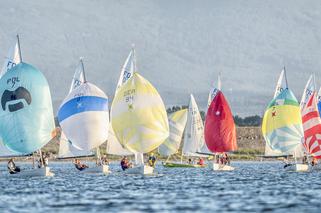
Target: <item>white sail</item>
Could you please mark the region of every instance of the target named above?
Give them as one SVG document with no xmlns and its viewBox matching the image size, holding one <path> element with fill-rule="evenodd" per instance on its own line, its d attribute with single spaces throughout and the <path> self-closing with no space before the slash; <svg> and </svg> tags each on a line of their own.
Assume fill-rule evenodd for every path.
<svg viewBox="0 0 321 213">
<path fill-rule="evenodd" d="M 108 139 L 109 120 L 108 105 L 108 98 L 105 93 L 96 86 L 88 82 L 86 82 L 76 88 L 69 93 L 61 105 L 58 112 L 58 119 L 62 129 L 67 138 L 76 146 L 84 150 L 91 150 L 98 147 Z"/>
<path fill-rule="evenodd" d="M 115 94 L 119 89 L 133 74 L 136 70 L 136 61 L 135 50 L 133 47 L 129 54 L 121 70 L 121 72 L 117 85 Z"/>
<path fill-rule="evenodd" d="M 287 82 L 285 68 L 283 68 L 281 72 L 276 86 L 275 91 L 273 98 L 277 97 L 281 92 L 287 88 Z"/>
<path fill-rule="evenodd" d="M 58 158 L 66 158 L 77 157 L 88 156 L 92 156 L 95 154 L 91 151 L 85 150 L 81 150 L 81 149 L 73 145 L 71 141 L 68 140 L 63 132 L 61 133 L 60 142 L 58 156 Z"/>
<path fill-rule="evenodd" d="M 106 149 L 106 153 L 112 155 L 114 155 L 125 156 L 131 155 L 135 154 L 131 152 L 122 146 L 117 139 L 114 132 L 112 127 L 110 125 L 109 131 L 107 144 Z"/>
<path fill-rule="evenodd" d="M 183 145 L 182 154 L 186 156 L 196 156 L 199 155 L 195 153 L 199 152 L 206 153 L 210 153 L 206 146 L 204 138 L 204 128 L 202 119 L 197 105 L 193 95 L 191 93 L 190 97 L 190 101 L 188 110 L 188 114 L 186 127 L 184 137 Z"/>
<path fill-rule="evenodd" d="M 217 83 L 216 87 L 214 87 L 210 90 L 208 98 L 208 103 L 207 107 L 209 107 L 209 106 L 216 95 L 218 91 L 221 91 L 221 80 L 220 73 L 218 76 Z"/>
<path fill-rule="evenodd" d="M 76 88 L 85 82 L 85 75 L 83 61 L 81 57 L 79 64 L 76 69 L 72 80 L 70 88 L 69 93 L 74 89 Z"/>
<path fill-rule="evenodd" d="M 19 43 L 17 40 L 13 47 L 11 47 L 6 58 L 2 69 L 0 74 L 0 78 L 10 69 L 16 65 L 17 64 L 21 62 L 20 52 Z"/>
<path fill-rule="evenodd" d="M 187 119 L 187 114 L 188 110 L 187 109 L 183 109 L 173 113 L 169 116 L 169 130 L 170 134 L 168 138 L 166 139 L 164 143 L 159 146 L 158 151 L 162 156 L 169 156 L 173 154 L 177 153 L 181 143 L 184 130 L 186 125 Z"/>
<path fill-rule="evenodd" d="M 304 89 L 300 104 L 300 107 L 302 111 L 305 106 L 307 102 L 313 93 L 316 89 L 315 86 L 315 82 L 314 75 L 311 75 Z"/>
</svg>

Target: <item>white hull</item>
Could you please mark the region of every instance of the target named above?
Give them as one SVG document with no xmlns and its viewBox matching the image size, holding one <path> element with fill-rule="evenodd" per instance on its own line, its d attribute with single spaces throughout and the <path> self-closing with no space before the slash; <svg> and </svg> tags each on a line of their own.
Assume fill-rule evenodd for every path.
<svg viewBox="0 0 321 213">
<path fill-rule="evenodd" d="M 107 165 L 101 165 L 103 166 L 98 166 L 87 168 L 81 171 L 80 172 L 88 174 L 94 174 L 101 173 L 106 174 L 110 173 L 109 166 Z"/>
<path fill-rule="evenodd" d="M 284 168 L 286 171 L 297 172 L 305 172 L 309 170 L 309 165 L 307 164 L 293 164 L 291 165 L 290 165 Z"/>
<path fill-rule="evenodd" d="M 42 168 L 38 168 L 26 170 L 22 170 L 19 172 L 14 174 L 10 174 L 10 176 L 15 177 L 19 177 L 23 178 L 30 177 L 50 177 L 54 176 L 54 173 L 50 171 L 50 167 L 44 167 Z"/>
<path fill-rule="evenodd" d="M 235 168 L 231 166 L 227 165 L 220 164 L 214 163 L 212 165 L 213 170 L 216 171 L 233 171 Z"/>
<path fill-rule="evenodd" d="M 125 172 L 127 174 L 137 174 L 144 175 L 153 174 L 154 168 L 149 166 L 143 165 L 139 166 L 136 166 L 132 168 L 126 169 Z"/>
</svg>

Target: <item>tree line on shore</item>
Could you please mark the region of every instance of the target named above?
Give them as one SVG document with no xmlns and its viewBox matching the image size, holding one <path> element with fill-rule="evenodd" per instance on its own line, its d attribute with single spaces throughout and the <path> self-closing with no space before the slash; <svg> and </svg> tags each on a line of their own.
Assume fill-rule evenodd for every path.
<svg viewBox="0 0 321 213">
<path fill-rule="evenodd" d="M 238 126 L 254 126 L 256 127 L 261 125 L 262 119 L 263 118 L 258 115 L 255 115 L 251 116 L 241 117 L 237 115 L 233 116 L 235 123 Z M 173 113 L 182 109 L 187 109 L 188 107 L 187 105 L 184 105 L 180 106 L 174 106 L 167 108 L 167 112 L 168 114 Z M 205 119 L 205 112 L 201 110 L 200 109 L 200 114 L 202 118 L 203 122 Z"/>
</svg>

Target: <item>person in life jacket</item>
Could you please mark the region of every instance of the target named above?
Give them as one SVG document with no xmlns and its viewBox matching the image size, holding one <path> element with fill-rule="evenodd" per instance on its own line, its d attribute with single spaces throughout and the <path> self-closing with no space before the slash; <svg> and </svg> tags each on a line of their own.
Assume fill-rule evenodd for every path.
<svg viewBox="0 0 321 213">
<path fill-rule="evenodd" d="M 203 158 L 199 158 L 198 163 L 196 164 L 203 166 L 204 165 L 204 161 Z"/>
<path fill-rule="evenodd" d="M 13 158 L 11 158 L 8 162 L 7 167 L 9 171 L 10 174 L 15 174 L 19 172 L 20 172 L 20 168 L 15 165 Z"/>
<path fill-rule="evenodd" d="M 151 153 L 148 160 L 148 165 L 151 167 L 155 167 L 156 161 L 156 156 L 155 158 L 154 153 Z"/>
<path fill-rule="evenodd" d="M 131 164 L 126 156 L 125 155 L 122 159 L 120 165 L 121 163 L 121 167 L 124 172 L 125 170 L 132 167 L 132 162 Z"/>
<path fill-rule="evenodd" d="M 80 171 L 85 170 L 83 169 L 90 168 L 86 165 L 81 163 L 79 159 L 75 159 L 74 164 L 76 168 Z"/>
</svg>

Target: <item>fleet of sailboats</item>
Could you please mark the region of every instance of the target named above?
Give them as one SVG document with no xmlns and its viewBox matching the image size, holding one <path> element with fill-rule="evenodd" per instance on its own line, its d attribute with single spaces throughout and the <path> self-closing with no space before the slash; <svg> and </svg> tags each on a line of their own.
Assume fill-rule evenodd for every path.
<svg viewBox="0 0 321 213">
<path fill-rule="evenodd" d="M 58 110 L 57 116 L 61 129 L 58 159 L 65 159 L 87 157 L 96 157 L 97 164 L 83 170 L 82 173 L 110 173 L 109 166 L 101 163 L 100 148 L 106 141 L 106 153 L 110 155 L 127 156 L 135 155 L 135 163 L 133 167 L 126 170 L 126 174 L 154 174 L 154 168 L 144 162 L 144 154 L 157 150 L 160 155 L 168 158 L 163 164 L 166 167 L 198 168 L 206 166 L 192 163 L 183 158 L 199 158 L 210 155 L 214 156 L 214 161 L 210 164 L 210 168 L 215 171 L 229 171 L 234 170 L 233 166 L 220 161 L 216 156 L 237 150 L 236 129 L 231 109 L 222 91 L 220 74 L 217 80 L 217 85 L 209 91 L 207 110 L 204 124 L 198 107 L 193 94 L 190 95 L 188 108 L 179 110 L 168 115 L 161 97 L 156 89 L 150 82 L 137 72 L 135 48 L 133 46 L 122 67 L 109 114 L 108 101 L 107 95 L 95 85 L 87 81 L 83 60 L 81 59 L 73 77 L 68 93 Z M 33 155 L 37 151 L 42 158 L 41 150 L 54 136 L 55 129 L 50 90 L 46 79 L 40 71 L 31 65 L 22 61 L 19 36 L 9 52 L 0 74 L 0 91 L 1 96 L 0 123 L 0 157 L 10 158 Z M 299 163 L 299 159 L 309 157 L 316 160 L 321 158 L 321 90 L 316 91 L 315 76 L 311 75 L 304 89 L 300 104 L 289 87 L 284 67 L 279 77 L 272 100 L 265 111 L 262 123 L 262 133 L 266 142 L 264 157 L 286 157 L 288 161 L 284 167 L 288 171 L 309 171 L 309 165 L 303 162 Z M 23 177 L 38 176 L 54 176 L 47 164 L 37 168 L 25 169 L 14 175 Z M 179 156 L 181 160 L 169 161 L 174 155 Z M 289 157 L 293 157 L 293 162 L 289 162 Z"/>
</svg>

